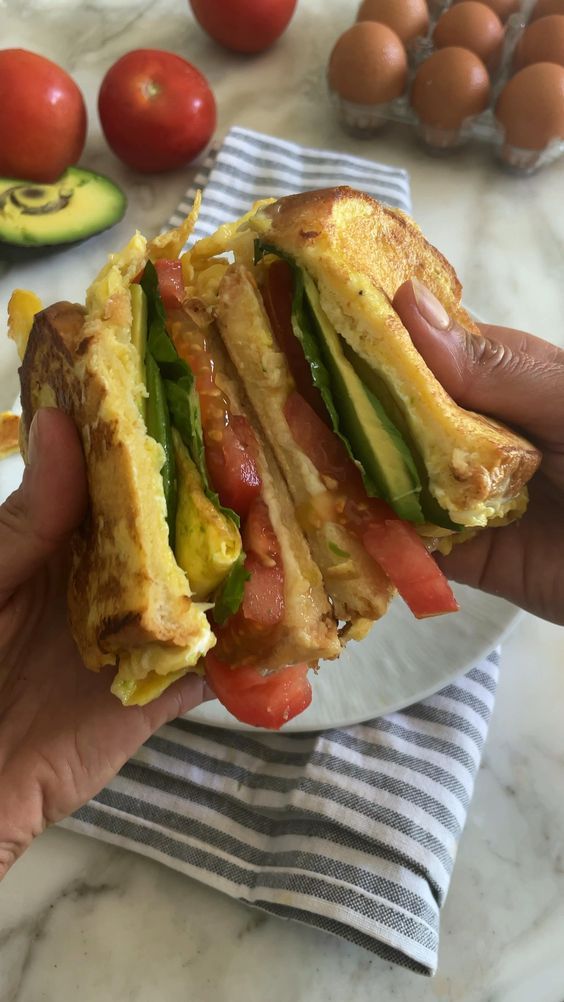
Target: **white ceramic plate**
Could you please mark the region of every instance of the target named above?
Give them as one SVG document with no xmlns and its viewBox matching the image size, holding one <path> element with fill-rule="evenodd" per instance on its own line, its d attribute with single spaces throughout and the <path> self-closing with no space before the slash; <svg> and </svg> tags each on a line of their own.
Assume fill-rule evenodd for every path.
<svg viewBox="0 0 564 1002">
<path fill-rule="evenodd" d="M 520 611 L 505 601 L 462 586 L 453 586 L 461 607 L 458 613 L 417 622 L 401 599 L 395 598 L 385 617 L 374 625 L 369 636 L 359 643 L 350 642 L 337 662 L 321 662 L 317 677 L 312 677 L 313 697 L 311 707 L 284 728 L 284 733 L 311 731 L 348 726 L 398 710 L 431 694 L 473 666 L 492 650 L 510 631 L 520 617 Z M 235 730 L 255 730 L 237 721 L 217 702 L 209 702 L 189 714 L 187 719 Z"/>
</svg>

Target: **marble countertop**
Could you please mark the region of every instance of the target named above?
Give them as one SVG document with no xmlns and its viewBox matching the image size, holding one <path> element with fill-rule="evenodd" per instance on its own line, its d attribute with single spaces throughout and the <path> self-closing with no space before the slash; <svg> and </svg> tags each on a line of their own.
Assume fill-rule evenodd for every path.
<svg viewBox="0 0 564 1002">
<path fill-rule="evenodd" d="M 431 982 L 391 966 L 354 946 L 253 911 L 155 863 L 60 830 L 46 832 L 8 876 L 0 891 L 0 999 L 4 1002 L 50 1002 L 66 999 L 148 1002 L 153 999 L 246 1002 L 295 1000 L 301 1002 L 359 1002 L 373 998 L 430 1002 L 564 1002 L 564 728 L 564 634 L 556 628 L 525 616 L 504 647 L 502 676 L 494 719 L 442 921 L 439 972 Z M 3 317 L 12 286 L 29 286 L 48 299 L 79 297 L 109 250 L 122 244 L 135 226 L 154 233 L 167 218 L 189 182 L 188 170 L 152 179 L 132 174 L 112 156 L 101 137 L 95 110 L 97 87 L 106 68 L 124 51 L 146 46 L 170 49 L 197 63 L 210 79 L 219 103 L 219 134 L 236 123 L 314 145 L 333 147 L 407 167 L 411 174 L 414 213 L 426 234 L 453 262 L 464 284 L 466 304 L 490 321 L 517 325 L 564 346 L 564 214 L 556 209 L 562 200 L 563 162 L 525 180 L 505 174 L 481 147 L 446 160 L 429 158 L 399 126 L 367 144 L 344 136 L 332 118 L 323 86 L 323 68 L 334 38 L 353 20 L 357 4 L 331 0 L 301 0 L 289 31 L 271 52 L 249 60 L 217 49 L 194 25 L 185 0 L 97 0 L 78 6 L 74 0 L 0 0 L 1 45 L 29 47 L 59 62 L 74 74 L 86 97 L 90 114 L 89 139 L 82 163 L 111 175 L 128 190 L 129 208 L 121 225 L 74 252 L 0 272 L 0 313 Z M 17 393 L 16 360 L 10 344 L 0 339 L 0 407 L 9 406 Z"/>
</svg>

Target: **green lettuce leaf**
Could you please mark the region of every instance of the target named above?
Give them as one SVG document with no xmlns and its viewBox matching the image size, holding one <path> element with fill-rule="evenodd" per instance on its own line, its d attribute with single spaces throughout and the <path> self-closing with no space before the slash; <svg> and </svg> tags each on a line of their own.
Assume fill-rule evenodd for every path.
<svg viewBox="0 0 564 1002">
<path fill-rule="evenodd" d="M 183 376 L 176 383 L 168 379 L 164 381 L 165 391 L 172 423 L 177 430 L 190 453 L 191 457 L 199 472 L 205 494 L 218 510 L 235 523 L 239 528 L 240 522 L 239 516 L 232 509 L 222 506 L 218 495 L 211 487 L 207 470 L 199 401 L 192 372 L 189 377 Z"/>
<path fill-rule="evenodd" d="M 305 293 L 302 269 L 297 266 L 293 258 L 275 247 L 256 240 L 254 246 L 254 255 L 255 263 L 266 254 L 271 253 L 285 260 L 290 266 L 293 272 L 294 284 L 291 319 L 293 331 L 302 347 L 311 372 L 313 383 L 319 391 L 330 418 L 332 428 L 344 445 L 349 456 L 361 473 L 364 485 L 368 495 L 378 497 L 379 493 L 375 485 L 362 466 L 355 457 L 349 440 L 341 431 L 338 411 L 334 401 L 329 373 L 323 361 L 315 333 L 315 322 L 310 312 Z"/>
<path fill-rule="evenodd" d="M 228 517 L 239 527 L 240 523 L 239 516 L 229 508 L 223 507 L 216 492 L 212 489 L 206 463 L 199 399 L 195 386 L 195 377 L 189 365 L 179 355 L 167 331 L 166 316 L 159 291 L 157 272 L 152 262 L 147 262 L 141 284 L 147 298 L 149 328 L 147 342 L 147 350 L 156 362 L 164 381 L 165 392 L 172 423 L 177 429 L 200 475 L 205 494 L 218 510 Z"/>
<path fill-rule="evenodd" d="M 242 550 L 237 560 L 233 565 L 218 594 L 212 613 L 214 621 L 219 625 L 223 625 L 227 619 L 237 612 L 243 600 L 245 583 L 251 576 L 244 566 L 246 555 Z"/>
</svg>

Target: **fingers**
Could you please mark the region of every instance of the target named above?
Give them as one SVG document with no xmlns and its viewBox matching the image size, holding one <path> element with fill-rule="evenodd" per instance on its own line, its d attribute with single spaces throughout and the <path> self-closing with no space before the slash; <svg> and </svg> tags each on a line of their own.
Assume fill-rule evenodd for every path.
<svg viewBox="0 0 564 1002">
<path fill-rule="evenodd" d="M 432 293 L 415 278 L 401 286 L 396 294 L 393 304 L 416 347 L 447 392 L 463 407 L 481 412 L 518 426 L 544 444 L 563 444 L 564 438 L 564 351 L 529 334 L 507 328 L 483 325 L 480 334 L 471 334 L 454 323 Z"/>
<path fill-rule="evenodd" d="M 148 721 L 151 733 L 163 725 L 181 716 L 205 702 L 215 698 L 206 681 L 202 676 L 189 673 L 171 686 L 160 696 L 155 700 L 139 709 Z"/>
<path fill-rule="evenodd" d="M 0 604 L 4 603 L 14 590 L 32 575 L 80 523 L 85 513 L 87 502 L 87 486 L 84 460 L 79 436 L 71 419 L 61 411 L 50 408 L 37 411 L 31 426 L 29 444 L 29 459 L 20 488 L 0 507 L 0 551 L 2 558 L 0 569 Z"/>
</svg>

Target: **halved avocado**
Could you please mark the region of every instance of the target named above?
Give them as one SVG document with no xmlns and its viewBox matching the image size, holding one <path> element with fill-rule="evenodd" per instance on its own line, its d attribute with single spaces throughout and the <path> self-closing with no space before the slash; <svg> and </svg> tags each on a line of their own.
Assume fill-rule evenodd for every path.
<svg viewBox="0 0 564 1002">
<path fill-rule="evenodd" d="M 52 251 L 86 239 L 112 226 L 123 217 L 127 200 L 121 189 L 105 176 L 83 169 L 70 167 L 54 184 L 41 184 L 13 179 L 0 179 L 0 245 L 3 251 L 12 248 L 22 251 Z"/>
</svg>

